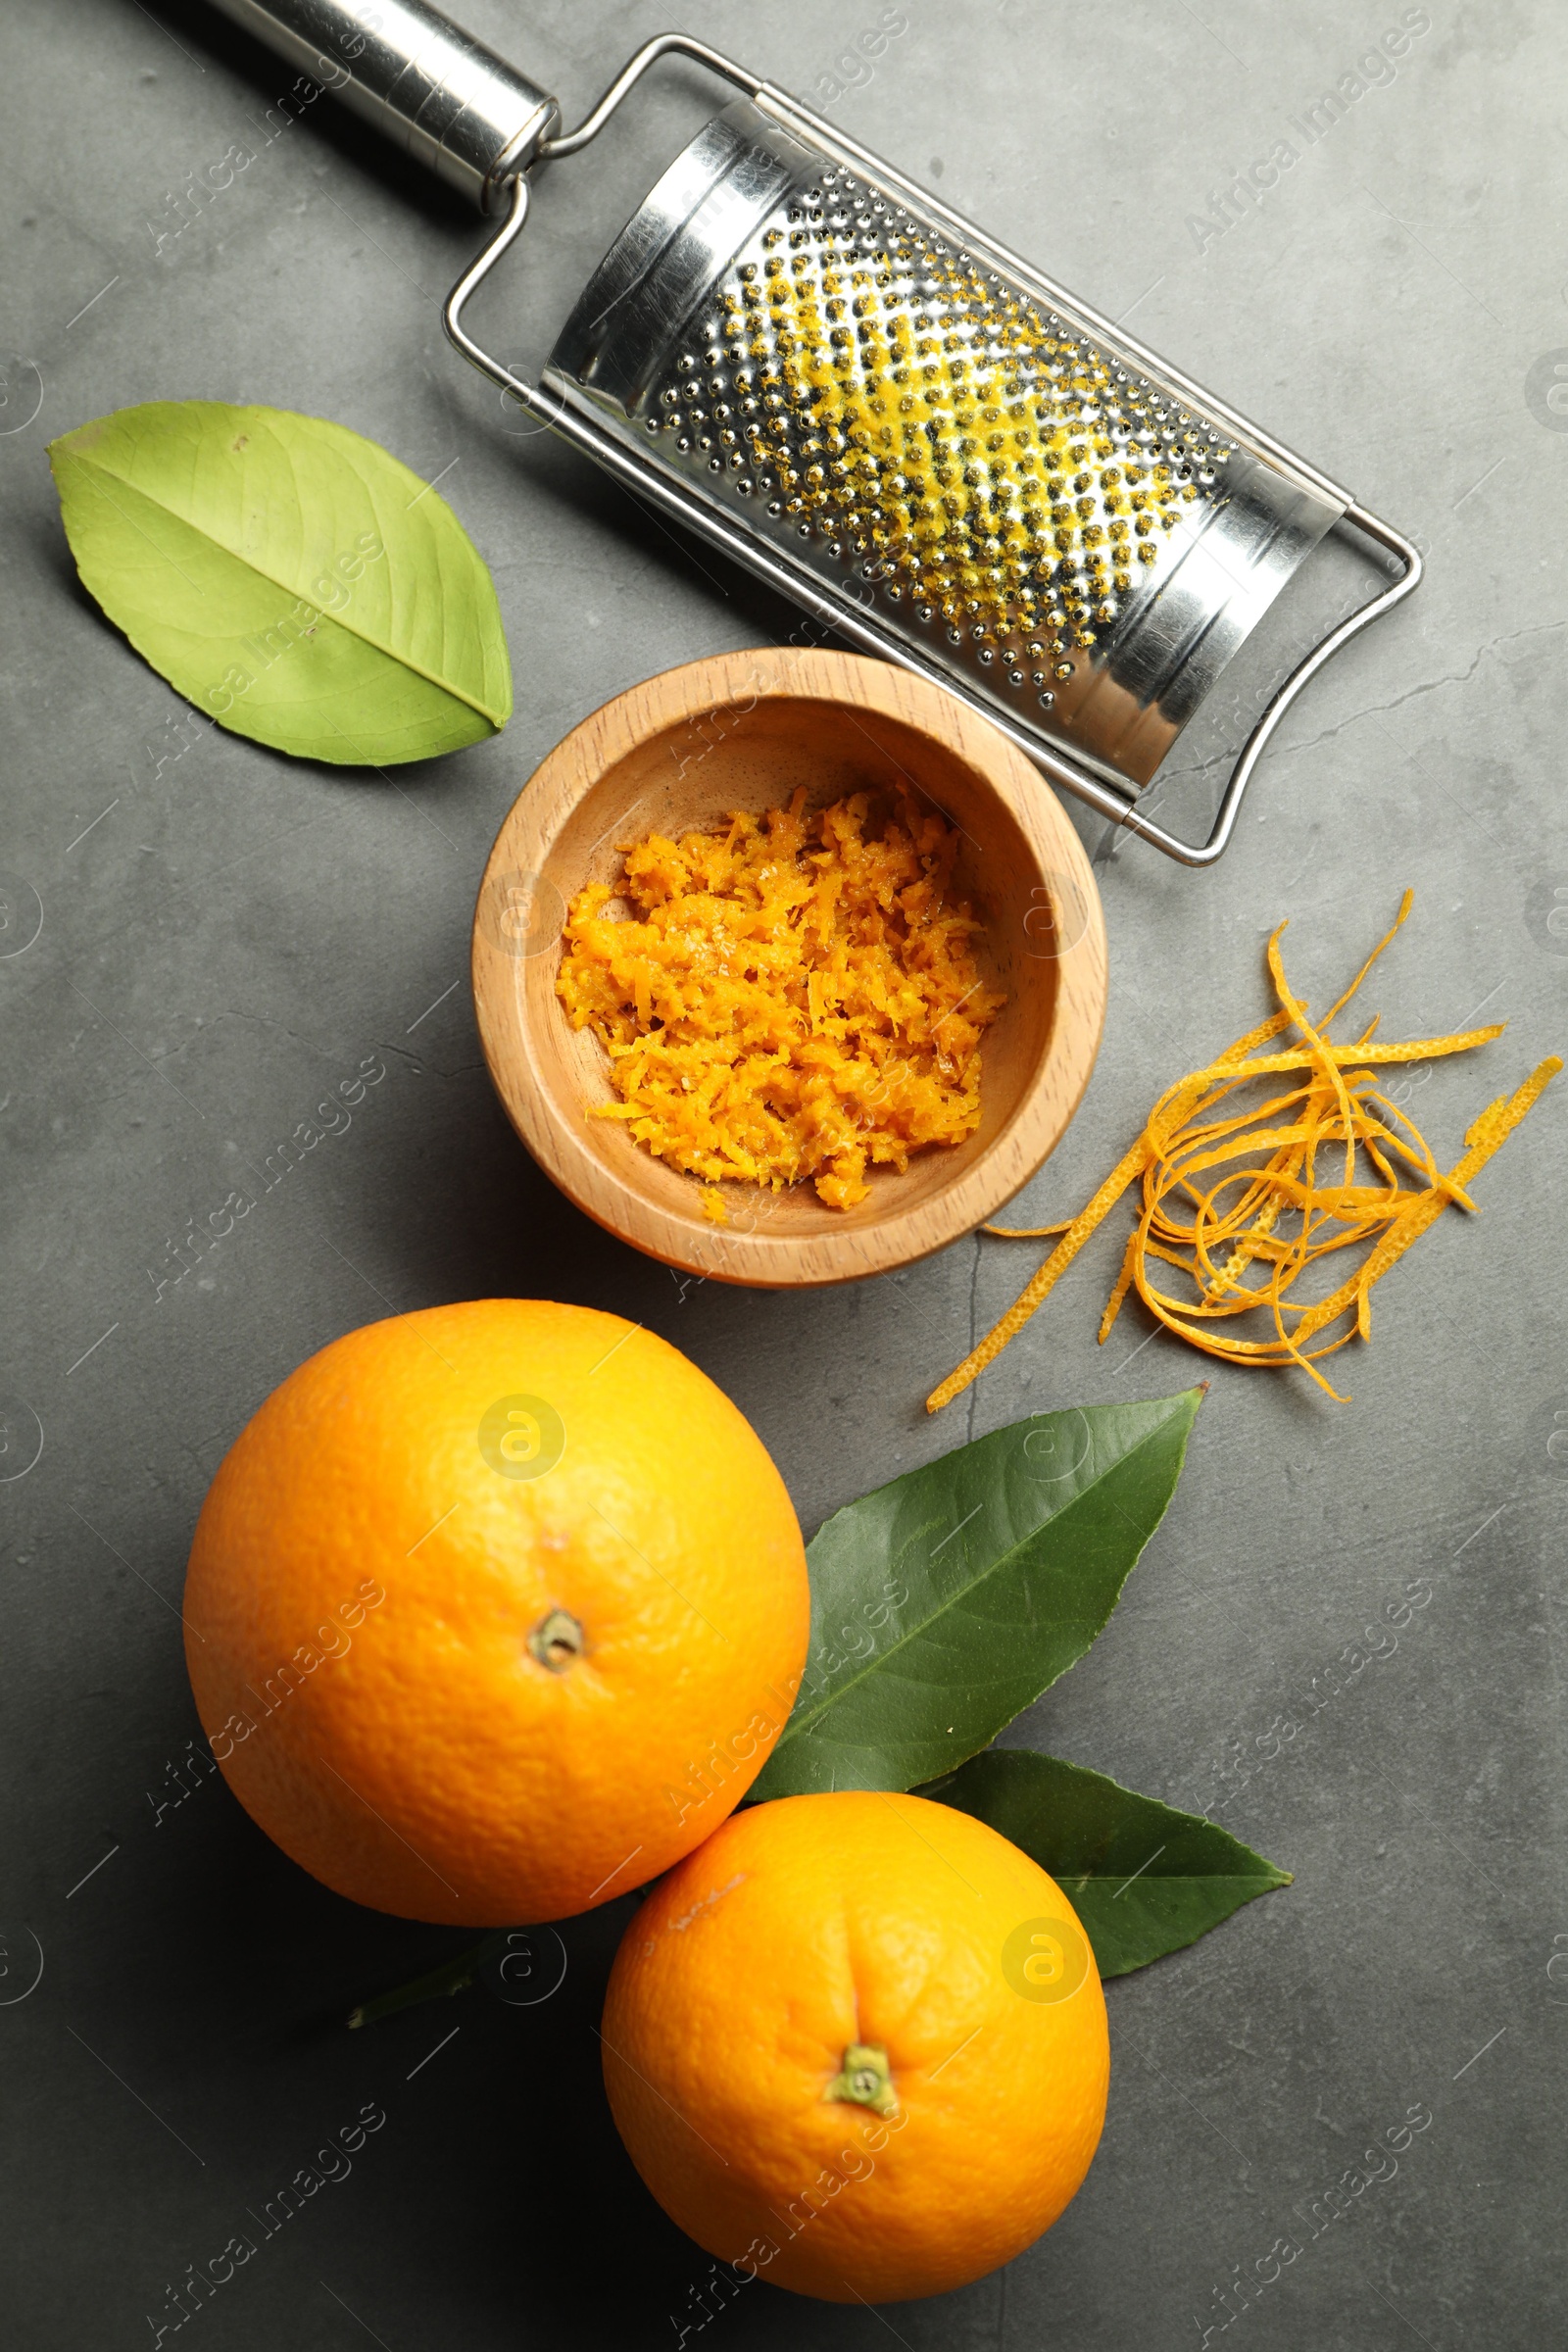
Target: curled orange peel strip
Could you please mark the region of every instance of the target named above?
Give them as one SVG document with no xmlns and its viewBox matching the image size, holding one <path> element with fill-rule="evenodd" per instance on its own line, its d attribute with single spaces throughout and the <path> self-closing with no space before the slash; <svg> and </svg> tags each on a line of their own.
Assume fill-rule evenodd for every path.
<svg viewBox="0 0 1568 2352">
<path fill-rule="evenodd" d="M 981 1230 L 1008 1239 L 1055 1238 L 1054 1247 L 1009 1310 L 926 1401 L 933 1413 L 965 1390 L 1030 1318 L 1117 1201 L 1141 1179 L 1142 1206 L 1098 1331 L 1102 1345 L 1132 1290 L 1160 1324 L 1204 1352 L 1241 1366 L 1298 1364 L 1329 1396 L 1346 1402 L 1316 1365 L 1353 1339 L 1370 1340 L 1372 1288 L 1450 1203 L 1477 1211 L 1468 1186 L 1564 1065 L 1549 1055 L 1512 1095 L 1499 1097 L 1470 1124 L 1464 1157 L 1445 1172 L 1409 1115 L 1375 1085 L 1376 1067 L 1427 1061 L 1486 1045 L 1503 1034 L 1501 1024 L 1420 1040 L 1375 1045 L 1376 1017 L 1353 1044 L 1336 1044 L 1328 1032 L 1411 911 L 1412 894 L 1406 890 L 1395 922 L 1320 1023 L 1289 987 L 1280 947 L 1283 922 L 1269 938 L 1266 961 L 1280 1007 L 1202 1069 L 1174 1082 L 1157 1100 L 1141 1134 L 1076 1218 L 1031 1228 L 987 1225 Z M 1356 1271 L 1312 1304 L 1298 1304 L 1289 1294 L 1303 1270 L 1338 1251 L 1366 1249 Z M 1305 1082 L 1245 1110 L 1230 1100 L 1257 1079 L 1301 1072 Z M 1213 1329 L 1231 1318 L 1258 1314 L 1272 1324 L 1272 1336 L 1247 1339 Z M 1153 1265 L 1176 1267 L 1197 1295 L 1179 1298 L 1152 1281 Z M 1342 1155 L 1338 1182 L 1317 1181 L 1317 1156 L 1333 1149 Z M 1380 1181 L 1356 1181 L 1358 1152 Z"/>
</svg>

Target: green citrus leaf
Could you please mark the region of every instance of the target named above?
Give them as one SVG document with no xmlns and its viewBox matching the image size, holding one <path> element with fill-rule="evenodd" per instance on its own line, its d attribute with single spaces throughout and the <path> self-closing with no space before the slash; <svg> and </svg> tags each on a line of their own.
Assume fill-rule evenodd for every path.
<svg viewBox="0 0 1568 2352">
<path fill-rule="evenodd" d="M 118 412 L 57 439 L 49 448 L 67 536 L 84 585 L 147 662 L 202 711 L 226 728 L 291 755 L 346 764 L 383 765 L 433 757 L 493 735 L 512 713 L 511 666 L 490 572 L 449 507 L 421 479 L 373 443 L 333 422 L 270 409 L 193 401 L 153 403 Z"/>
<path fill-rule="evenodd" d="M 1020 1750 L 991 1750 L 919 1792 L 959 1809 L 995 1828 L 1049 1872 L 1069 1897 L 1093 1946 L 1102 1977 L 1127 1973 L 1193 1942 L 1247 1902 L 1292 1882 L 1290 1877 L 1217 1825 L 1128 1789 L 1106 1776 L 1051 1756 Z"/>
<path fill-rule="evenodd" d="M 754 1800 L 843 1788 L 906 1789 L 936 1777 L 978 1750 L 1084 1653 L 1102 1629 L 1174 1492 L 1201 1388 L 1161 1400 L 1089 1407 L 1031 1417 L 973 1442 L 854 1502 L 825 1523 L 808 1548 L 812 1596 L 811 1642 L 802 1688 L 778 1744 L 751 1793 Z"/>
</svg>

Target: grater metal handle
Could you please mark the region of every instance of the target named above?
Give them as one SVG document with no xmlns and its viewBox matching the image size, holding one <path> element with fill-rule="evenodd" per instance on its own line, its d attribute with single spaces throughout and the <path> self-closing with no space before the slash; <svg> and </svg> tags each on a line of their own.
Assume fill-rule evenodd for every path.
<svg viewBox="0 0 1568 2352">
<path fill-rule="evenodd" d="M 644 74 L 665 54 L 683 53 L 754 97 L 764 85 L 710 47 L 683 33 L 664 33 L 643 44 L 575 132 L 561 134 L 558 101 L 424 0 L 210 0 L 219 11 L 339 98 L 347 107 L 488 214 L 508 209 L 507 181 L 539 162 L 572 156 L 594 139 Z"/>
<path fill-rule="evenodd" d="M 561 119 L 556 99 L 423 0 L 211 0 L 222 14 L 339 98 L 347 107 L 485 212 L 500 210 L 506 181 L 537 160 Z"/>
</svg>

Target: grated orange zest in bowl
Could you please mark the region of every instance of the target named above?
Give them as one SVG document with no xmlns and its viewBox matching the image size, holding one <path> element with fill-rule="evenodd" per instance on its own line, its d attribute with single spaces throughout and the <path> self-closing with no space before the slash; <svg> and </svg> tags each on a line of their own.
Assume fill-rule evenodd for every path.
<svg viewBox="0 0 1568 2352">
<path fill-rule="evenodd" d="M 784 808 L 731 813 L 724 829 L 671 840 L 657 834 L 626 850 L 622 883 L 588 885 L 569 905 L 557 993 L 574 1028 L 590 1028 L 607 1050 L 615 1102 L 595 1106 L 592 1115 L 619 1120 L 650 1152 L 711 1186 L 734 1180 L 779 1191 L 809 1178 L 826 1205 L 846 1211 L 869 1198 L 868 1166 L 906 1167 L 916 1151 L 963 1142 L 980 1124 L 981 1040 L 1005 999 L 983 985 L 972 943 L 982 927 L 953 885 L 958 833 L 905 795 L 887 811 L 865 791 L 809 813 L 804 789 Z M 704 1212 L 720 1222 L 723 1197 L 709 1193 Z M 606 910 L 617 896 L 633 910 L 620 920 Z"/>
</svg>

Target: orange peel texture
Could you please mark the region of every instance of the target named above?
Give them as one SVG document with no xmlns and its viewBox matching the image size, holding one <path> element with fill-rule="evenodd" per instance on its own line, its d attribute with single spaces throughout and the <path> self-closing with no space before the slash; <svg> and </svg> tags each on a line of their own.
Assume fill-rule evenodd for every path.
<svg viewBox="0 0 1568 2352">
<path fill-rule="evenodd" d="M 1103 1345 L 1131 1289 L 1160 1324 L 1208 1354 L 1239 1365 L 1299 1365 L 1329 1396 L 1346 1402 L 1317 1365 L 1355 1337 L 1371 1338 L 1371 1289 L 1451 1202 L 1474 1212 L 1468 1187 L 1564 1064 L 1549 1055 L 1511 1096 L 1499 1097 L 1469 1126 L 1464 1156 L 1446 1173 L 1411 1119 L 1378 1087 L 1377 1067 L 1471 1051 L 1501 1036 L 1502 1024 L 1423 1040 L 1378 1045 L 1375 1019 L 1353 1043 L 1334 1042 L 1329 1029 L 1408 915 L 1413 895 L 1406 890 L 1395 922 L 1320 1023 L 1289 987 L 1280 947 L 1283 921 L 1270 937 L 1266 959 L 1280 1008 L 1205 1067 L 1178 1081 L 1157 1101 L 1137 1140 L 1078 1217 L 1063 1226 L 981 1229 L 1007 1238 L 1062 1237 L 1010 1309 L 926 1401 L 933 1413 L 969 1386 L 1026 1322 L 1118 1200 L 1141 1179 L 1143 1203 L 1099 1331 Z M 1359 1250 L 1353 1271 L 1309 1303 L 1291 1295 L 1306 1270 L 1337 1252 Z M 1167 1265 L 1186 1278 L 1184 1295 L 1163 1287 Z M 1224 1327 L 1250 1316 L 1251 1337 Z"/>
</svg>

